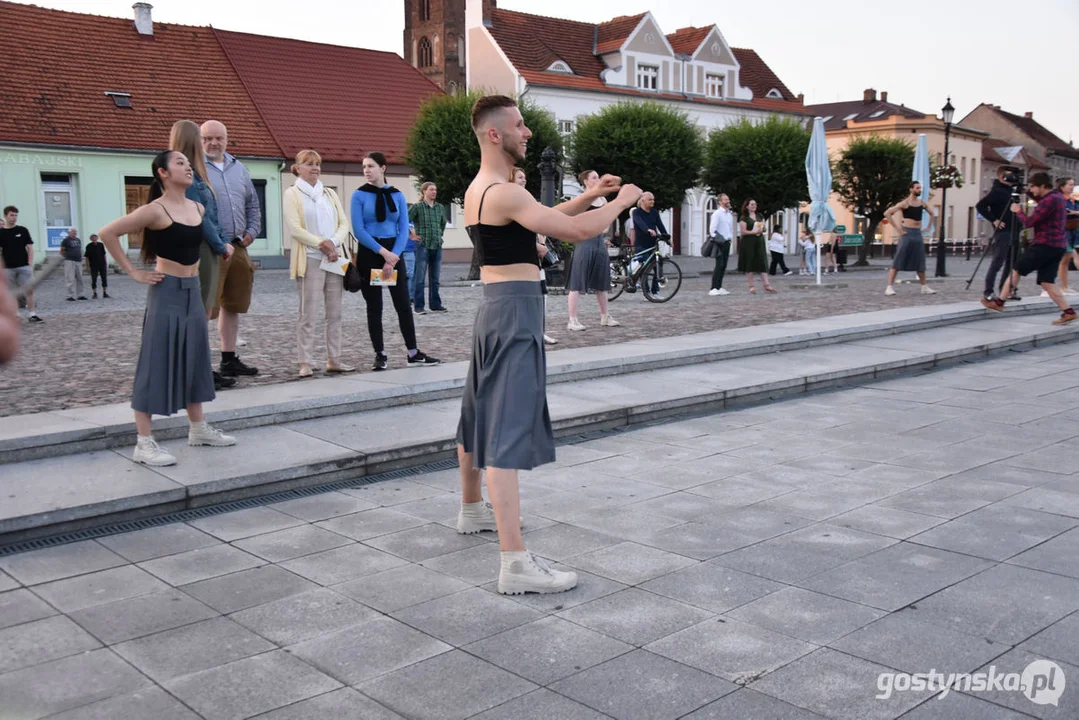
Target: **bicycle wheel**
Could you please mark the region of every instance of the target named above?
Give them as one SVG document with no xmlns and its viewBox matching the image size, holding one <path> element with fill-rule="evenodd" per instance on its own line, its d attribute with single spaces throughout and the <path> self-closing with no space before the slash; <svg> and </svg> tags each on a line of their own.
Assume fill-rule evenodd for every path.
<svg viewBox="0 0 1079 720">
<path fill-rule="evenodd" d="M 653 268 L 648 268 L 642 275 L 642 289 L 647 300 L 654 303 L 663 303 L 668 301 L 676 295 L 682 283 L 682 272 L 679 266 L 671 259 L 662 257 L 657 259 L 658 265 L 658 272 L 660 288 L 658 293 L 652 293 L 650 278 Z"/>
<path fill-rule="evenodd" d="M 619 297 L 624 291 L 627 273 L 625 263 L 620 259 L 613 259 L 610 261 L 611 277 L 611 286 L 608 292 L 608 300 L 612 301 Z"/>
</svg>

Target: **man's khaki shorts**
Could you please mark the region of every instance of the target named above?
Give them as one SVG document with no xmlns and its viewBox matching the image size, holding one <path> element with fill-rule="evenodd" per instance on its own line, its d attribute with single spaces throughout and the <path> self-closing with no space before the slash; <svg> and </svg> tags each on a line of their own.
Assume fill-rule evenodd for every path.
<svg viewBox="0 0 1079 720">
<path fill-rule="evenodd" d="M 211 316 L 217 318 L 220 309 L 239 314 L 246 313 L 249 309 L 253 288 L 254 266 L 249 257 L 247 249 L 233 242 L 233 254 L 231 258 L 221 258 L 221 264 L 216 305 Z"/>
</svg>

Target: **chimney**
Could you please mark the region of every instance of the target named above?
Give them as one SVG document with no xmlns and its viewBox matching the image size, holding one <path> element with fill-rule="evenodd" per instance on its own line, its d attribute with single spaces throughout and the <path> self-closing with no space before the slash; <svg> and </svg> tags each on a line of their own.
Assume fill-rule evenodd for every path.
<svg viewBox="0 0 1079 720">
<path fill-rule="evenodd" d="M 872 88 L 864 90 L 863 97 L 863 103 L 868 104 L 872 103 L 876 101 L 876 90 Z"/>
<path fill-rule="evenodd" d="M 888 100 L 888 92 L 886 91 L 881 91 L 880 96 L 880 101 L 886 103 Z"/>
<path fill-rule="evenodd" d="M 799 93 L 796 99 L 799 104 L 804 104 L 804 93 Z"/>
<path fill-rule="evenodd" d="M 134 15 L 134 21 L 137 32 L 141 35 L 153 36 L 152 5 L 145 2 L 138 2 L 133 5 Z"/>
<path fill-rule="evenodd" d="M 1024 113 L 1024 117 L 1031 119 L 1033 119 L 1033 115 L 1032 111 L 1028 111 Z"/>
<path fill-rule="evenodd" d="M 496 7 L 496 0 L 466 0 L 465 4 L 466 14 L 466 28 L 470 28 L 484 26 L 491 26 L 491 10 Z"/>
</svg>

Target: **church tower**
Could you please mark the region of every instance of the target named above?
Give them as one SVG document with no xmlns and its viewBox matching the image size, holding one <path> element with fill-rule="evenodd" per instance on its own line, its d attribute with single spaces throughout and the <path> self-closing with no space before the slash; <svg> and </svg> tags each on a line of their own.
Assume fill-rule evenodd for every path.
<svg viewBox="0 0 1079 720">
<path fill-rule="evenodd" d="M 466 75 L 465 70 L 466 6 L 467 2 L 482 2 L 484 20 L 489 17 L 490 9 L 496 6 L 496 0 L 404 0 L 405 25 L 403 41 L 403 57 L 446 92 L 454 92 L 457 88 L 466 88 Z"/>
</svg>

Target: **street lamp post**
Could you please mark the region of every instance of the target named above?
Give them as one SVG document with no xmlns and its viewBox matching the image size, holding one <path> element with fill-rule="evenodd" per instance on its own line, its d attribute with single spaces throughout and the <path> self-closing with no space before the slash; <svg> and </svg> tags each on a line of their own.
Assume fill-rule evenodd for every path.
<svg viewBox="0 0 1079 720">
<path fill-rule="evenodd" d="M 947 277 L 946 268 L 946 257 L 945 232 L 947 217 L 947 207 L 946 203 L 947 187 L 943 187 L 942 191 L 940 216 L 938 220 L 940 225 L 936 269 L 935 277 Z M 945 135 L 944 152 L 942 166 L 949 166 L 949 145 L 950 129 L 954 114 L 954 108 L 950 102 L 950 97 L 948 97 L 945 105 L 942 109 L 942 117 L 945 128 Z"/>
</svg>

